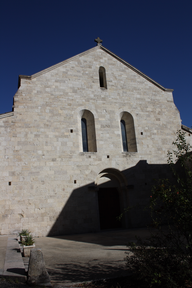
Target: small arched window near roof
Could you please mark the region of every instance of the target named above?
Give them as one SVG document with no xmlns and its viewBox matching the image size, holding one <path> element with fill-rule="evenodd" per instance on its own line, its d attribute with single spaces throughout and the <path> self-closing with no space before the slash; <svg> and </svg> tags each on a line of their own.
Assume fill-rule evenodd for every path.
<svg viewBox="0 0 192 288">
<path fill-rule="evenodd" d="M 121 126 L 122 142 L 123 150 L 125 152 L 137 152 L 137 147 L 135 133 L 134 122 L 133 118 L 131 114 L 127 112 L 123 112 L 122 114 L 121 112 L 121 118 L 120 122 Z"/>
<path fill-rule="evenodd" d="M 84 110 L 82 111 L 81 112 L 81 121 L 82 139 L 82 148 L 83 152 L 97 152 L 96 141 L 95 125 L 94 116 L 89 110 Z"/>
<path fill-rule="evenodd" d="M 103 88 L 107 89 L 106 73 L 106 71 L 104 67 L 100 66 L 99 71 L 99 75 L 100 87 Z"/>
</svg>

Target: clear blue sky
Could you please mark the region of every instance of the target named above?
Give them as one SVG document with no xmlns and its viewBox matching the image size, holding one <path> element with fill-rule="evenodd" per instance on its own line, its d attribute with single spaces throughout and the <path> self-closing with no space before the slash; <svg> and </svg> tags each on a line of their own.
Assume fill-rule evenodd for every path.
<svg viewBox="0 0 192 288">
<path fill-rule="evenodd" d="M 192 127 L 192 4 L 192 0 L 96 0 L 67 0 L 0 0 L 0 74 L 0 114 L 11 111 L 12 107 L 13 97 L 17 90 L 18 75 L 31 75 L 48 67 L 95 46 L 94 39 L 99 36 L 103 41 L 104 46 L 147 75 L 166 88 L 172 88 L 175 103 L 181 114 L 182 123 L 188 127 Z"/>
</svg>

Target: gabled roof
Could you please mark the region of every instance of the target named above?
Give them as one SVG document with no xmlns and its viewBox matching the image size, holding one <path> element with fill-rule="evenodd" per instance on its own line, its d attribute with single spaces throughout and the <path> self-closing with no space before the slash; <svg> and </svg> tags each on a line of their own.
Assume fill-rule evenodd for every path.
<svg viewBox="0 0 192 288">
<path fill-rule="evenodd" d="M 70 58 L 52 66 L 39 72 L 34 74 L 30 76 L 23 75 L 19 75 L 19 77 L 18 88 L 19 88 L 21 83 L 21 79 L 26 79 L 30 80 L 37 77 L 41 75 L 57 68 L 72 60 L 73 60 L 77 57 L 85 55 L 95 50 L 100 49 L 104 51 L 122 63 L 135 72 L 150 82 L 155 85 L 159 88 L 166 92 L 171 92 L 174 90 L 165 88 L 149 77 L 137 69 L 121 58 L 103 46 L 101 45 L 99 45 L 97 46 Z"/>
</svg>

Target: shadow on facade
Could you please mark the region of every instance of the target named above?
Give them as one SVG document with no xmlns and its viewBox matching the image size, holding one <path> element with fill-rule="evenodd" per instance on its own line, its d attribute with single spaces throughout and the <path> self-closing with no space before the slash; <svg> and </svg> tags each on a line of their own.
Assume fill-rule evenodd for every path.
<svg viewBox="0 0 192 288">
<path fill-rule="evenodd" d="M 47 236 L 53 236 L 99 232 L 121 229 L 129 229 L 141 227 L 145 227 L 151 224 L 151 220 L 149 210 L 145 208 L 148 205 L 151 193 L 151 189 L 157 179 L 163 178 L 167 178 L 171 176 L 169 165 L 165 164 L 149 164 L 143 160 L 138 162 L 135 166 L 120 172 L 120 171 L 111 168 L 103 170 L 98 176 L 96 181 L 73 190 L 69 198 Z M 122 219 L 117 221 L 116 217 L 123 212 Z M 132 208 L 125 213 L 123 213 L 128 207 Z M 111 213 L 111 210 L 116 211 L 115 213 Z M 100 194 L 105 194 L 104 198 Z M 102 207 L 106 207 L 106 212 Z M 109 218 L 105 223 L 105 219 Z M 113 219 L 110 224 L 110 219 Z M 92 241 L 90 238 L 88 242 Z"/>
</svg>

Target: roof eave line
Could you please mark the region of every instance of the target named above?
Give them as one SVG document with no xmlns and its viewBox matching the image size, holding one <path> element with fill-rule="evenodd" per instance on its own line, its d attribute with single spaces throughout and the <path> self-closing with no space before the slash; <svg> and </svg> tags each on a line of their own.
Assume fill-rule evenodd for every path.
<svg viewBox="0 0 192 288">
<path fill-rule="evenodd" d="M 192 129 L 188 127 L 187 126 L 182 124 L 181 127 L 181 128 L 187 132 L 192 134 Z"/>
<path fill-rule="evenodd" d="M 166 88 L 161 85 L 149 77 L 145 74 L 143 73 L 139 70 L 124 60 L 109 50 L 103 46 L 98 46 L 106 52 L 111 55 L 118 60 L 131 69 L 143 77 L 147 80 L 149 81 L 161 89 L 166 92 L 172 92 L 175 90 L 173 89 Z"/>
</svg>

